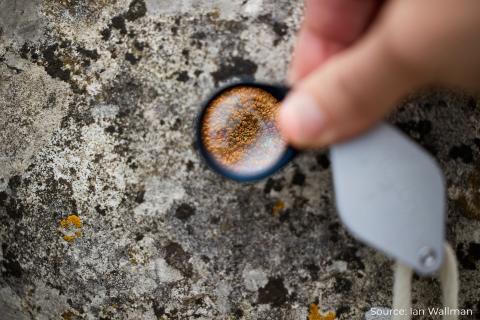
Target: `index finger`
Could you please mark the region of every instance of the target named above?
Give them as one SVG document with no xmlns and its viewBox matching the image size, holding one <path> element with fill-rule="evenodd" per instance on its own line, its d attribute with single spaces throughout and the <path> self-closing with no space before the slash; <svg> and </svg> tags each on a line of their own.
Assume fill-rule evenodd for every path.
<svg viewBox="0 0 480 320">
<path fill-rule="evenodd" d="M 335 53 L 340 51 L 347 47 L 357 39 L 366 28 L 383 0 L 306 0 L 305 15 L 304 21 L 298 37 L 290 70 L 289 80 L 292 82 L 298 81 L 324 62 Z"/>
</svg>

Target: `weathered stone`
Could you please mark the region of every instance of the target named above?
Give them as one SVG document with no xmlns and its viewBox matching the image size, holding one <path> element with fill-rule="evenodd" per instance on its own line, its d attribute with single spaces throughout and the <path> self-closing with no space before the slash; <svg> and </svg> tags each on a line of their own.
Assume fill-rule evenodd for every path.
<svg viewBox="0 0 480 320">
<path fill-rule="evenodd" d="M 392 261 L 350 238 L 335 213 L 328 156 L 323 152 L 307 152 L 270 179 L 252 184 L 240 184 L 225 180 L 206 169 L 193 147 L 192 124 L 201 101 L 217 86 L 244 76 L 261 81 L 281 82 L 284 78 L 301 17 L 301 4 L 288 1 L 259 0 L 239 1 L 211 0 L 155 1 L 0 0 L 0 257 L 0 314 L 10 319 L 305 319 L 311 303 L 319 304 L 321 310 L 336 310 L 340 319 L 361 319 L 370 307 L 391 305 Z M 448 236 L 460 258 L 461 291 L 460 306 L 478 308 L 480 269 L 478 251 L 480 220 L 479 172 L 480 141 L 480 110 L 474 97 L 432 90 L 406 100 L 389 120 L 434 154 L 446 174 L 449 202 Z M 414 281 L 418 307 L 439 305 L 439 291 L 429 280 Z M 79 217 L 76 227 L 61 222 L 72 215 Z"/>
</svg>

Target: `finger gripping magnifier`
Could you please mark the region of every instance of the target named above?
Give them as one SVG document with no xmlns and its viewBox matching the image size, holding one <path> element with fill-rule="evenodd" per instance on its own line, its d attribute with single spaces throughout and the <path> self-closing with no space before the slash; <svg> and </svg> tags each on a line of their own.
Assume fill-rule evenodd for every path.
<svg viewBox="0 0 480 320">
<path fill-rule="evenodd" d="M 445 187 L 442 172 L 434 159 L 421 147 L 393 126 L 382 123 L 361 136 L 331 147 L 330 154 L 332 167 L 336 206 L 342 221 L 348 230 L 360 240 L 409 266 L 421 275 L 435 272 L 442 265 L 443 255 L 445 212 Z M 299 153 L 282 138 L 275 119 L 281 103 L 289 91 L 288 87 L 251 82 L 241 82 L 225 86 L 214 93 L 203 105 L 197 118 L 195 129 L 195 140 L 200 154 L 210 168 L 225 177 L 242 182 L 256 181 L 267 177 L 281 169 Z"/>
</svg>

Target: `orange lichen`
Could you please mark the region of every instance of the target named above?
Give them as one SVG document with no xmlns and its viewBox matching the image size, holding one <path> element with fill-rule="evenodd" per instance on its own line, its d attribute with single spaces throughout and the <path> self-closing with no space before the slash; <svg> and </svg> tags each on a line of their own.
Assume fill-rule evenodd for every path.
<svg viewBox="0 0 480 320">
<path fill-rule="evenodd" d="M 74 236 L 65 235 L 64 234 L 63 239 L 68 242 L 72 242 L 75 238 Z"/>
<path fill-rule="evenodd" d="M 80 228 L 82 227 L 82 223 L 80 218 L 76 215 L 70 215 L 66 218 L 61 220 L 60 223 L 60 224 L 63 228 L 67 228 L 71 226 L 76 226 L 74 227 Z"/>
<path fill-rule="evenodd" d="M 71 242 L 82 235 L 81 229 L 83 225 L 83 224 L 79 216 L 75 215 L 69 215 L 69 216 L 65 218 L 60 221 L 60 227 L 59 231 L 63 234 L 62 238 L 67 242 Z"/>
<path fill-rule="evenodd" d="M 308 317 L 308 320 L 334 320 L 336 319 L 336 315 L 335 312 L 331 311 L 329 311 L 325 313 L 321 313 L 319 310 L 317 305 L 313 303 L 310 306 Z"/>
<path fill-rule="evenodd" d="M 273 206 L 272 209 L 272 214 L 275 216 L 282 212 L 285 207 L 285 205 L 283 201 L 281 200 L 277 200 Z"/>
</svg>

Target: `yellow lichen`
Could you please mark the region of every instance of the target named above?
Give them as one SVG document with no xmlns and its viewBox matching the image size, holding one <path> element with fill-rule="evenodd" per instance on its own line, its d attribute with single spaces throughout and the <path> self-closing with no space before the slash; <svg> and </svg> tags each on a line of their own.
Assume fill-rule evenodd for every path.
<svg viewBox="0 0 480 320">
<path fill-rule="evenodd" d="M 59 231 L 63 234 L 62 239 L 68 242 L 71 242 L 82 235 L 81 229 L 83 225 L 83 224 L 79 216 L 73 214 L 68 216 L 60 221 L 60 227 Z"/>
<path fill-rule="evenodd" d="M 62 219 L 60 223 L 62 227 L 67 228 L 71 226 L 76 226 L 74 227 L 81 228 L 82 226 L 82 222 L 79 216 L 75 215 L 69 215 L 67 218 L 63 219 Z"/>
<path fill-rule="evenodd" d="M 64 234 L 63 239 L 68 242 L 72 242 L 75 238 L 74 236 L 65 235 Z"/>
<path fill-rule="evenodd" d="M 331 311 L 324 313 L 319 312 L 318 306 L 315 304 L 311 304 L 310 307 L 308 316 L 308 320 L 335 320 L 336 318 L 336 316 L 335 312 Z"/>
<path fill-rule="evenodd" d="M 272 208 L 272 214 L 275 216 L 282 212 L 285 207 L 285 205 L 283 201 L 281 200 L 277 200 Z"/>
<path fill-rule="evenodd" d="M 136 259 L 135 255 L 132 251 L 128 251 L 129 260 L 133 265 L 137 265 L 138 264 L 138 260 Z"/>
</svg>

